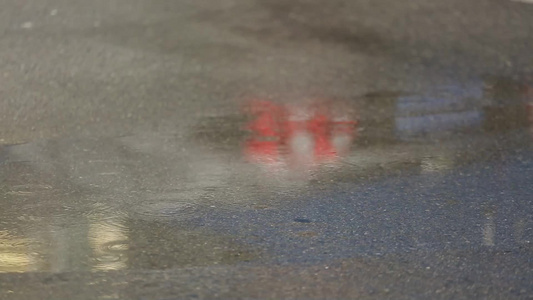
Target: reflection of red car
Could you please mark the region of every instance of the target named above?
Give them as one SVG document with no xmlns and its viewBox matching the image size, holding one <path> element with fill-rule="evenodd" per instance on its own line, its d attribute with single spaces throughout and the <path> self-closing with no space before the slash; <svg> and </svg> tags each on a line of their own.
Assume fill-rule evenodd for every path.
<svg viewBox="0 0 533 300">
<path fill-rule="evenodd" d="M 357 123 L 344 106 L 321 103 L 301 106 L 293 105 L 281 105 L 265 101 L 254 101 L 249 104 L 246 111 L 255 118 L 248 123 L 246 129 L 250 131 L 251 135 L 245 143 L 245 154 L 249 160 L 263 164 L 274 165 L 281 164 L 293 168 L 304 167 L 335 159 L 347 152 L 355 136 Z"/>
</svg>

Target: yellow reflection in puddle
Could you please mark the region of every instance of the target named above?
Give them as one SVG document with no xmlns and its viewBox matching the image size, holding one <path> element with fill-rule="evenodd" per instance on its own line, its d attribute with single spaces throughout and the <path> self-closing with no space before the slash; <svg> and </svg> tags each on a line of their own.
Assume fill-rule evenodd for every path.
<svg viewBox="0 0 533 300">
<path fill-rule="evenodd" d="M 128 248 L 126 229 L 119 220 L 106 220 L 102 218 L 90 223 L 88 237 L 93 253 L 95 262 L 92 268 L 99 271 L 106 270 L 119 270 L 127 267 L 127 259 L 126 252 Z"/>
<path fill-rule="evenodd" d="M 5 272 L 22 272 L 31 271 L 36 263 L 35 259 L 30 255 L 28 247 L 30 243 L 28 239 L 16 237 L 5 231 L 0 231 L 0 273 Z"/>
</svg>

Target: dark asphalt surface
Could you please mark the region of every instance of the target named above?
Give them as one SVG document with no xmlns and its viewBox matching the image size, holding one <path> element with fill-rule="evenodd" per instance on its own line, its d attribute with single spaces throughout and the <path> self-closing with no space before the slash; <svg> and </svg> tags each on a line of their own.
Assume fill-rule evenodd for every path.
<svg viewBox="0 0 533 300">
<path fill-rule="evenodd" d="M 0 299 L 322 299 L 533 299 L 533 3 L 498 0 L 451 1 L 241 0 L 93 0 L 0 0 Z"/>
</svg>

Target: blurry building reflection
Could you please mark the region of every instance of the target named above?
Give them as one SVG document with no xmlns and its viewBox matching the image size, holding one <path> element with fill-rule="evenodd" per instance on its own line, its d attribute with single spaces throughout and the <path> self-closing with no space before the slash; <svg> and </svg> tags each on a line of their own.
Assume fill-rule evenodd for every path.
<svg viewBox="0 0 533 300">
<path fill-rule="evenodd" d="M 411 95 L 398 97 L 395 109 L 395 129 L 396 137 L 402 140 L 407 140 L 414 137 L 418 137 L 426 135 L 432 136 L 456 132 L 462 130 L 476 128 L 481 126 L 483 118 L 483 114 L 479 107 L 475 105 L 471 105 L 468 100 L 481 97 L 478 89 L 473 89 L 467 93 L 463 90 L 452 87 L 447 87 L 428 95 Z"/>
</svg>

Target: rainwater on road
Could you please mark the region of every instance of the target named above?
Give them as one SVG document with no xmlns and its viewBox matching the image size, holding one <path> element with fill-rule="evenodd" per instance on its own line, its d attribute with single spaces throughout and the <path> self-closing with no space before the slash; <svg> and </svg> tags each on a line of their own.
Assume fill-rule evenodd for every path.
<svg viewBox="0 0 533 300">
<path fill-rule="evenodd" d="M 0 2 L 0 299 L 182 299 L 186 298 L 479 299 L 528 299 L 533 297 L 533 95 L 533 6 L 525 2 L 488 1 L 395 2 L 343 1 L 123 1 L 6 1 Z"/>
</svg>

